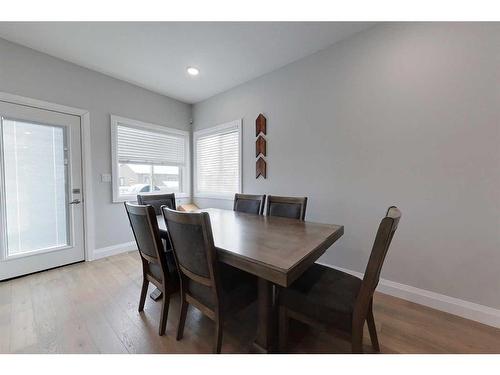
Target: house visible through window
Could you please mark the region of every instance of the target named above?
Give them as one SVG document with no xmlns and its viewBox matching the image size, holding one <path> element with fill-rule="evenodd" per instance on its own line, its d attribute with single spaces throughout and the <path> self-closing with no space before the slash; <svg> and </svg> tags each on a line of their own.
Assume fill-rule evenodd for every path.
<svg viewBox="0 0 500 375">
<path fill-rule="evenodd" d="M 147 124 L 133 120 L 112 116 L 113 181 L 113 201 L 135 200 L 138 193 L 174 193 L 178 196 L 189 196 L 189 136 L 186 132 L 157 125 Z"/>
<path fill-rule="evenodd" d="M 196 132 L 194 134 L 195 181 L 195 196 L 202 197 L 227 198 L 233 198 L 235 193 L 241 192 L 241 120 L 237 120 L 232 122 Z"/>
</svg>

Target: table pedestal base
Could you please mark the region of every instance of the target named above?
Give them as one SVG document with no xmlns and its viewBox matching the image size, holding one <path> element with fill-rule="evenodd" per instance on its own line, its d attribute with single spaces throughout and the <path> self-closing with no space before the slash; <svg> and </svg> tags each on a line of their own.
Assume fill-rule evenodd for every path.
<svg viewBox="0 0 500 375">
<path fill-rule="evenodd" d="M 275 288 L 272 283 L 264 279 L 258 278 L 258 321 L 257 336 L 255 341 L 253 344 L 253 349 L 259 353 L 272 353 L 276 351 L 277 323 L 277 318 L 275 302 Z"/>
<path fill-rule="evenodd" d="M 162 298 L 162 292 L 157 288 L 152 292 L 150 294 L 150 298 L 154 300 L 155 301 L 157 301 Z"/>
</svg>

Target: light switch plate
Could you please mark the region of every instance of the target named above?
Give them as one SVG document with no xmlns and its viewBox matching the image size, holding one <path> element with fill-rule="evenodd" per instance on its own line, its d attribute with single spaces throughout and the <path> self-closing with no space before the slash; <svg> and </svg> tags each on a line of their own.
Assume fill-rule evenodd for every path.
<svg viewBox="0 0 500 375">
<path fill-rule="evenodd" d="M 111 174 L 101 174 L 101 182 L 103 182 L 107 183 L 111 182 Z"/>
</svg>

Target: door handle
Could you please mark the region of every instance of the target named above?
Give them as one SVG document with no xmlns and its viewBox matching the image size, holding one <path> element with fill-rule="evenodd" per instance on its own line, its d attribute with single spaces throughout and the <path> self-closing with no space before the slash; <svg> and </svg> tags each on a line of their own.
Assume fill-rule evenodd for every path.
<svg viewBox="0 0 500 375">
<path fill-rule="evenodd" d="M 78 199 L 74 199 L 74 200 L 68 203 L 71 205 L 79 204 L 82 202 Z"/>
</svg>

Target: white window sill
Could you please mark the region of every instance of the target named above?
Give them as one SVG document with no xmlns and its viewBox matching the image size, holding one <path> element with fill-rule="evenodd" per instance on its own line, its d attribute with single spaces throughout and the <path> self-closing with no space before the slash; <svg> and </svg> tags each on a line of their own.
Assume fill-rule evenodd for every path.
<svg viewBox="0 0 500 375">
<path fill-rule="evenodd" d="M 113 199 L 112 203 L 134 202 L 137 201 L 137 195 L 132 195 L 128 196 L 123 196 L 116 198 Z M 191 198 L 191 195 L 188 193 L 174 193 L 175 195 L 176 200 L 179 199 Z"/>
<path fill-rule="evenodd" d="M 234 200 L 234 194 L 223 195 L 215 194 L 197 194 L 193 196 L 193 198 L 206 199 L 210 199 L 229 200 Z"/>
</svg>

